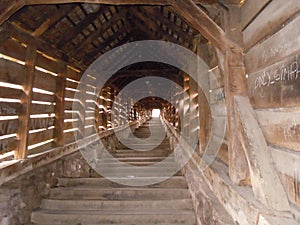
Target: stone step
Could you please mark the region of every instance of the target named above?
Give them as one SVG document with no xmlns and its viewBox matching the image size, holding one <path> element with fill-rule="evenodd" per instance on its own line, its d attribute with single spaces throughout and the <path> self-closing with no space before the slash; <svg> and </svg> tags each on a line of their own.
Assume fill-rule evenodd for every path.
<svg viewBox="0 0 300 225">
<path fill-rule="evenodd" d="M 163 154 L 168 153 L 171 151 L 168 149 L 157 149 L 146 151 L 139 150 L 125 149 L 119 149 L 115 150 L 114 154 L 117 153 L 134 153 L 132 154 L 137 153 L 150 153 Z"/>
<path fill-rule="evenodd" d="M 76 225 L 80 224 L 93 225 L 104 225 L 108 224 L 123 225 L 129 225 L 140 224 L 147 225 L 161 224 L 170 225 L 174 224 L 194 225 L 196 221 L 194 213 L 190 210 L 181 210 L 177 211 L 167 210 L 140 211 L 136 210 L 132 211 L 102 210 L 83 212 L 84 211 L 72 211 L 50 210 L 40 210 L 33 213 L 31 218 L 33 223 L 37 224 L 50 225 Z"/>
<path fill-rule="evenodd" d="M 132 188 L 134 187 L 126 188 L 107 188 L 79 186 L 77 187 L 62 187 L 54 188 L 50 190 L 50 199 L 59 199 L 88 200 L 150 200 L 148 199 L 155 200 L 164 200 L 185 199 L 190 198 L 188 189 L 182 188 L 162 188 L 164 189 L 158 188 Z"/>
<path fill-rule="evenodd" d="M 163 154 L 147 152 L 142 152 L 130 153 L 124 152 L 126 153 L 115 153 L 111 155 L 115 158 L 123 158 L 140 157 L 151 157 L 149 158 L 156 157 L 165 157 L 165 158 L 169 156 L 172 153 L 165 153 Z M 108 157 L 104 154 L 102 157 L 102 159 L 104 159 Z"/>
<path fill-rule="evenodd" d="M 108 163 L 110 164 L 105 164 L 97 165 L 96 168 L 99 169 L 104 172 L 111 173 L 126 174 L 135 173 L 137 172 L 138 174 L 143 173 L 149 173 L 158 174 L 159 172 L 174 171 L 178 169 L 178 168 L 177 164 L 174 163 L 170 165 L 171 164 L 165 163 L 155 164 L 155 165 L 143 167 L 139 166 L 134 166 L 117 164 L 117 165 L 113 163 Z"/>
<path fill-rule="evenodd" d="M 104 158 L 98 161 L 101 161 L 103 163 L 107 163 L 114 162 L 116 159 L 121 162 L 131 163 L 140 162 L 145 162 L 145 163 L 149 162 L 154 163 L 159 162 L 163 160 L 165 160 L 171 162 L 175 162 L 174 157 L 169 157 L 167 160 L 167 157 L 163 157 L 159 156 L 155 157 L 139 156 L 134 156 L 132 157 L 115 157 L 115 159 L 105 158 Z"/>
<path fill-rule="evenodd" d="M 141 210 L 153 210 L 157 209 L 164 210 L 193 210 L 193 204 L 191 199 L 183 199 L 163 201 L 161 200 L 152 201 L 154 200 L 134 201 L 110 201 L 102 200 L 104 201 L 98 200 L 62 200 L 44 199 L 42 202 L 41 208 L 45 210 L 79 210 L 83 211 L 94 210 L 115 210 L 119 211 L 134 210 L 138 209 Z"/>
<path fill-rule="evenodd" d="M 145 161 L 137 162 L 125 162 L 117 163 L 113 161 L 110 162 L 100 161 L 97 162 L 101 163 L 101 166 L 108 167 L 114 167 L 114 168 L 122 166 L 123 164 L 135 166 L 139 167 L 144 166 L 153 166 L 162 167 L 160 166 L 169 167 L 177 167 L 177 164 L 173 161 L 169 161 L 169 160 L 165 162 L 164 163 L 163 161 L 164 165 L 161 165 L 161 163 L 153 161 L 143 162 Z"/>
<path fill-rule="evenodd" d="M 58 178 L 58 185 L 59 187 L 78 186 L 92 186 L 115 187 L 124 187 L 124 186 L 118 183 L 113 182 L 105 178 Z M 167 179 L 162 182 L 152 185 L 148 186 L 150 187 L 163 188 L 187 188 L 187 185 L 184 177 L 180 176 L 174 176 L 172 177 Z M 149 181 L 149 180 L 153 181 L 158 180 L 160 181 L 161 177 L 153 178 L 149 178 L 145 177 L 143 178 L 119 178 L 120 182 L 125 179 L 131 183 L 133 183 L 141 181 Z"/>
</svg>

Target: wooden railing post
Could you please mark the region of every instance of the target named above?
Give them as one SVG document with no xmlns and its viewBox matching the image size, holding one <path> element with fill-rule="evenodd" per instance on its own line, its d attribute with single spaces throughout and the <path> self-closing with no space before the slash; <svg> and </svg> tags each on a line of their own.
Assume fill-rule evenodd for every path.
<svg viewBox="0 0 300 225">
<path fill-rule="evenodd" d="M 35 66 L 37 55 L 37 49 L 36 44 L 32 43 L 27 46 L 25 62 L 25 69 L 23 85 L 23 93 L 21 99 L 21 107 L 19 115 L 19 122 L 17 135 L 18 143 L 17 148 L 15 152 L 15 159 L 23 159 L 27 158 L 28 148 L 29 126 L 31 106 L 32 94 L 34 79 Z"/>
<path fill-rule="evenodd" d="M 63 146 L 64 144 L 64 132 L 63 134 L 64 126 L 64 107 L 65 99 L 64 101 L 65 96 L 66 78 L 67 68 L 65 63 L 59 62 L 59 71 L 58 76 L 56 80 L 56 85 L 55 100 L 56 106 L 55 110 L 54 137 L 54 144 L 57 146 Z"/>
</svg>

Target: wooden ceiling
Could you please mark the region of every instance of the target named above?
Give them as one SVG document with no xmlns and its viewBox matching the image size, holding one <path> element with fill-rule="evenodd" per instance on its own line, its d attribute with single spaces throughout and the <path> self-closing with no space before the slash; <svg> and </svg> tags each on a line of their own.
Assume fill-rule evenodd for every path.
<svg viewBox="0 0 300 225">
<path fill-rule="evenodd" d="M 0 24 L 3 23 L 2 29 L 13 30 L 31 37 L 49 49 L 53 48 L 68 62 L 84 71 L 97 57 L 114 48 L 129 42 L 151 39 L 158 40 L 163 40 L 176 43 L 190 49 L 193 49 L 193 41 L 199 34 L 199 30 L 196 30 L 189 25 L 189 22 L 178 13 L 175 8 L 170 6 L 170 1 L 166 0 L 89 0 L 85 1 L 63 0 L 29 0 L 25 1 L 19 0 L 2 0 L 0 8 Z M 222 7 L 226 7 L 226 4 L 240 4 L 240 0 L 196 0 L 195 2 L 201 10 L 207 14 L 209 18 L 218 24 L 220 20 L 218 8 Z M 202 43 L 207 43 L 207 40 L 200 35 Z M 167 70 L 173 68 L 164 68 Z M 0 35 L 4 35 L 2 31 Z M 141 67 L 138 69 L 146 69 Z"/>
</svg>

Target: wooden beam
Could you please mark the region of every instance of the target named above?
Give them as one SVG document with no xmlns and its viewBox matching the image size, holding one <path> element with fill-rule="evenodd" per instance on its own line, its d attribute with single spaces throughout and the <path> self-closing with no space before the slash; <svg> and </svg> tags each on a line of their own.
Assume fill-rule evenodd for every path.
<svg viewBox="0 0 300 225">
<path fill-rule="evenodd" d="M 25 64 L 25 71 L 23 85 L 23 95 L 21 99 L 21 109 L 19 115 L 19 121 L 18 130 L 17 134 L 18 144 L 17 148 L 15 152 L 15 159 L 25 159 L 27 156 L 28 145 L 28 141 L 30 125 L 29 126 L 30 116 L 31 106 L 32 94 L 34 78 L 35 65 L 37 56 L 37 48 L 34 42 L 27 46 Z"/>
<path fill-rule="evenodd" d="M 3 25 L 4 26 L 5 26 L 8 31 L 11 32 L 11 36 L 27 44 L 30 43 L 35 42 L 36 45 L 38 50 L 54 58 L 58 61 L 68 62 L 74 66 L 81 70 L 84 70 L 84 66 L 75 60 L 68 57 L 63 51 L 56 49 L 50 45 L 39 38 L 37 37 L 32 36 L 32 34 L 15 25 L 8 22 Z"/>
<path fill-rule="evenodd" d="M 37 28 L 35 30 L 32 34 L 34 36 L 40 37 L 38 36 L 40 36 L 56 24 L 65 16 L 74 9 L 74 6 L 68 5 L 63 5 L 51 15 L 51 13 L 47 13 L 49 17 Z M 65 35 L 68 36 L 70 35 Z"/>
<path fill-rule="evenodd" d="M 152 69 L 148 70 L 145 69 L 141 70 L 130 70 L 120 71 L 114 75 L 118 78 L 133 77 L 153 76 L 157 76 L 166 75 L 176 75 L 177 77 L 179 70 L 177 69 Z"/>
<path fill-rule="evenodd" d="M 99 55 L 103 54 L 101 50 L 100 50 L 96 52 L 92 58 L 86 57 L 84 58 L 86 59 L 85 64 L 87 64 L 91 63 L 99 57 Z M 115 47 L 118 47 L 122 45 L 127 43 L 130 40 L 131 36 L 131 32 L 127 34 L 123 39 L 119 41 Z M 105 43 L 103 43 L 100 48 L 98 49 L 103 48 L 104 44 Z"/>
<path fill-rule="evenodd" d="M 246 77 L 244 62 L 244 57 L 242 52 L 235 52 L 235 50 L 228 50 L 224 56 L 224 61 L 223 68 L 225 68 L 224 77 L 224 88 L 226 99 L 226 105 L 228 121 L 228 143 L 229 175 L 232 180 L 235 184 L 242 185 L 250 185 L 251 181 L 250 180 L 249 168 L 248 168 L 245 154 L 242 150 L 240 141 L 238 138 L 238 133 L 241 132 L 237 129 L 237 125 L 236 123 L 237 119 L 234 110 L 234 97 L 240 95 L 247 96 Z M 241 46 L 243 41 L 242 36 L 242 29 L 240 25 L 240 21 L 241 17 L 240 10 L 237 6 L 233 6 L 228 8 L 224 13 L 225 27 L 225 31 L 230 39 L 236 43 Z"/>
<path fill-rule="evenodd" d="M 105 12 L 105 8 L 100 8 L 98 11 L 90 14 L 83 20 L 74 27 L 70 27 L 66 32 L 68 35 L 63 36 L 63 37 L 56 45 L 58 49 L 62 48 L 69 42 L 85 29 L 88 26 L 93 23 L 94 20 L 100 17 L 100 15 L 104 13 Z"/>
<path fill-rule="evenodd" d="M 156 22 L 156 23 L 160 22 L 164 24 L 170 29 L 171 29 L 173 33 L 175 33 L 180 37 L 186 42 L 188 43 L 192 43 L 194 38 L 187 33 L 182 30 L 181 27 L 178 26 L 168 19 L 161 13 L 157 7 L 155 7 L 143 6 L 142 9 L 144 9 L 151 17 L 148 18 L 154 18 Z"/>
<path fill-rule="evenodd" d="M 136 9 L 133 9 L 129 11 L 142 21 L 143 21 L 147 24 L 148 28 L 152 29 L 154 31 L 158 32 L 163 35 L 162 36 L 166 37 L 166 39 L 172 42 L 176 43 L 180 42 L 172 35 L 171 35 L 166 31 L 165 31 L 160 27 L 159 27 L 157 23 L 150 18 L 144 15 L 145 14 L 141 12 Z"/>
<path fill-rule="evenodd" d="M 15 13 L 24 6 L 25 6 L 25 2 L 22 0 L 2 0 L 0 6 L 0 25 L 1 25 L 6 21 Z"/>
<path fill-rule="evenodd" d="M 95 59 L 95 56 L 104 48 L 108 46 L 114 41 L 121 35 L 125 32 L 130 32 L 132 28 L 128 26 L 124 26 L 121 28 L 115 33 L 111 36 L 98 46 L 86 56 L 83 58 L 88 59 Z"/>
<path fill-rule="evenodd" d="M 290 208 L 288 198 L 283 186 L 274 166 L 271 153 L 257 119 L 248 97 L 235 96 L 235 111 L 238 119 L 237 123 L 239 130 L 238 134 L 245 152 L 250 172 L 252 188 L 255 196 L 259 201 L 274 210 L 283 211 L 290 211 Z"/>
<path fill-rule="evenodd" d="M 115 14 L 114 17 L 102 25 L 101 28 L 95 31 L 89 36 L 76 48 L 69 53 L 69 55 L 71 58 L 76 56 L 75 55 L 79 52 L 81 52 L 85 50 L 88 46 L 91 43 L 98 38 L 104 34 L 107 30 L 112 28 L 114 24 L 116 24 L 120 19 L 121 21 L 126 14 L 126 11 L 124 10 L 119 13 L 120 14 Z"/>
<path fill-rule="evenodd" d="M 64 111 L 65 95 L 66 79 L 67 67 L 65 63 L 59 63 L 59 67 L 58 69 L 59 71 L 58 76 L 56 79 L 55 104 L 56 102 L 55 109 L 55 113 L 54 134 L 54 144 L 57 146 L 63 146 L 64 144 L 64 132 L 63 134 L 64 126 Z"/>
<path fill-rule="evenodd" d="M 242 52 L 242 49 L 235 44 L 226 37 L 226 33 L 203 11 L 191 0 L 177 0 L 172 2 L 172 8 L 193 28 L 196 30 L 212 43 L 215 46 L 223 52 L 232 49 L 236 49 Z"/>
</svg>

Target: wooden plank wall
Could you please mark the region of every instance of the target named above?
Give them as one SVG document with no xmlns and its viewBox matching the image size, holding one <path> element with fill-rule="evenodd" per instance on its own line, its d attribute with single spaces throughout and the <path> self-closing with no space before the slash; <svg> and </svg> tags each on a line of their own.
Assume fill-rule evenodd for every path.
<svg viewBox="0 0 300 225">
<path fill-rule="evenodd" d="M 242 19 L 244 44 L 246 52 L 245 56 L 245 60 L 247 71 L 248 92 L 253 106 L 256 111 L 259 122 L 263 130 L 266 139 L 272 151 L 274 162 L 282 179 L 283 184 L 289 196 L 290 201 L 300 208 L 300 170 L 299 166 L 300 152 L 300 38 L 300 1 L 296 0 L 284 1 L 286 0 L 253 0 L 247 2 L 242 8 Z"/>
<path fill-rule="evenodd" d="M 42 52 L 36 49 L 34 53 L 36 56 L 33 73 L 33 82 L 30 112 L 29 115 L 29 126 L 28 135 L 27 155 L 38 153 L 48 150 L 54 147 L 61 146 L 75 141 L 75 136 L 79 137 L 88 136 L 102 129 L 97 128 L 107 128 L 106 123 L 110 118 L 106 117 L 104 121 L 100 112 L 107 112 L 111 106 L 114 90 L 106 91 L 110 94 L 103 97 L 97 97 L 96 80 L 96 76 L 88 75 L 84 83 L 80 83 L 82 72 L 69 65 L 59 60 L 53 58 Z M 26 52 L 28 45 L 13 38 L 10 38 L 0 45 L 0 154 L 0 160 L 9 159 L 3 154 L 5 153 L 12 157 L 13 151 L 17 149 L 19 141 L 17 136 L 20 123 L 21 101 L 23 94 L 23 88 L 26 72 Z M 126 118 L 123 112 L 115 118 L 115 124 L 119 125 L 123 125 Z M 126 110 L 121 97 L 118 97 L 118 102 L 117 106 L 120 111 Z M 73 103 L 81 102 L 81 108 L 77 111 L 73 111 Z M 77 93 L 84 88 L 83 94 L 78 96 L 86 99 L 82 104 L 81 98 L 76 100 Z M 128 109 L 129 111 L 131 106 L 129 103 Z"/>
<path fill-rule="evenodd" d="M 96 87 L 96 75 L 88 75 L 84 81 L 81 81 L 82 72 L 58 60 L 52 58 L 41 52 L 37 51 L 36 64 L 35 63 L 32 97 L 31 101 L 28 138 L 28 155 L 41 152 L 59 146 L 73 142 L 78 138 L 91 135 L 99 131 L 104 131 L 111 127 L 110 109 L 112 105 L 112 101 L 115 97 L 116 91 L 112 89 L 101 92 L 102 96 L 96 96 L 99 92 Z M 19 124 L 18 118 L 21 106 L 20 102 L 25 73 L 25 61 L 26 45 L 14 39 L 8 39 L 5 43 L 0 46 L 0 51 L 1 55 L 0 60 L 0 99 L 1 103 L 0 108 L 0 158 L 5 153 L 10 153 L 17 148 L 18 144 L 17 135 Z M 116 108 L 120 113 L 114 117 L 114 127 L 124 125 L 127 120 L 125 110 L 130 111 L 133 105 L 131 100 L 117 96 Z M 74 110 L 73 103 L 80 104 L 79 110 Z M 80 96 L 75 94 L 80 92 Z M 62 88 L 65 90 L 57 90 Z"/>
</svg>

